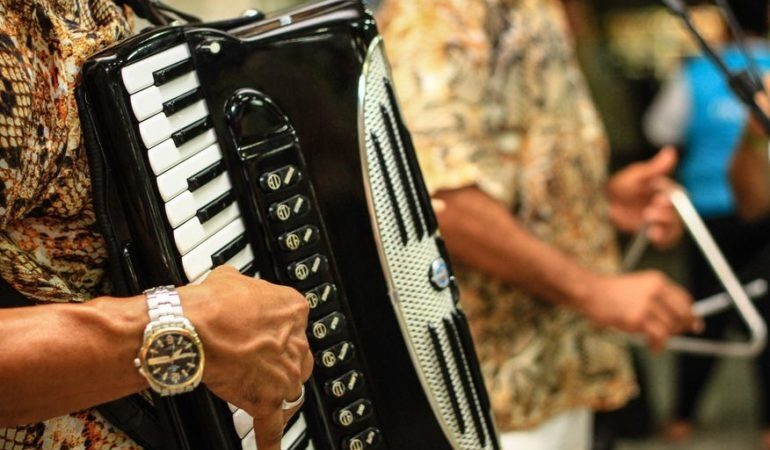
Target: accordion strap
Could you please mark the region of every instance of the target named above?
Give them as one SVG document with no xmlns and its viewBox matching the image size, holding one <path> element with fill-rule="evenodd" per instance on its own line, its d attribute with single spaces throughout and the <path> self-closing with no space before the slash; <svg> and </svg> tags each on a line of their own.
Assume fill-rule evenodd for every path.
<svg viewBox="0 0 770 450">
<path fill-rule="evenodd" d="M 139 393 L 95 407 L 99 412 L 113 425 L 122 431 L 146 450 L 163 450 L 163 430 L 155 409 Z M 0 276 L 0 308 L 7 308 L 29 306 L 35 305 L 15 289 Z"/>
</svg>

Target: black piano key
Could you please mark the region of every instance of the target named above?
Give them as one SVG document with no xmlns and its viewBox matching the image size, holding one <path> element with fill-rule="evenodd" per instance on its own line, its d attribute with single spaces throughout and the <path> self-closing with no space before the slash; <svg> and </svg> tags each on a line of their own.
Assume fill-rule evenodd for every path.
<svg viewBox="0 0 770 450">
<path fill-rule="evenodd" d="M 427 189 L 424 189 L 425 183 L 419 165 L 411 136 L 400 116 L 397 112 L 398 110 L 398 104 L 392 84 L 386 77 L 383 80 L 390 103 L 391 109 L 398 116 L 398 131 L 404 148 L 408 166 L 420 200 L 422 207 L 423 217 L 426 223 L 428 233 L 434 233 L 438 228 L 438 223 L 432 207 Z"/>
<path fill-rule="evenodd" d="M 206 222 L 236 201 L 232 191 L 228 191 L 198 210 L 196 214 L 201 224 Z"/>
<path fill-rule="evenodd" d="M 294 443 L 290 443 L 287 450 L 307 450 L 310 444 L 310 439 L 306 429 Z"/>
<path fill-rule="evenodd" d="M 385 127 L 386 133 L 390 142 L 398 173 L 405 195 L 408 207 L 417 236 L 419 241 L 425 237 L 425 226 L 418 211 L 418 200 L 410 182 L 412 178 L 408 173 L 407 165 L 403 155 L 403 151 L 396 136 L 396 126 L 394 118 L 389 111 L 384 105 L 380 105 L 380 111 Z"/>
<path fill-rule="evenodd" d="M 204 133 L 212 127 L 210 117 L 205 117 L 172 134 L 172 138 L 177 148 L 180 147 L 187 142 Z"/>
<path fill-rule="evenodd" d="M 224 162 L 220 160 L 192 176 L 187 179 L 188 191 L 193 192 L 223 173 L 225 170 Z"/>
<path fill-rule="evenodd" d="M 192 59 L 187 59 L 158 70 L 153 73 L 153 77 L 155 86 L 159 86 L 166 83 L 171 80 L 193 70 L 194 68 Z"/>
<path fill-rule="evenodd" d="M 392 208 L 393 209 L 397 225 L 403 246 L 406 246 L 408 242 L 408 237 L 404 221 L 398 202 L 390 174 L 385 161 L 382 148 L 379 139 L 372 133 L 370 136 L 374 145 L 378 162 L 381 168 L 383 179 L 384 180 Z"/>
<path fill-rule="evenodd" d="M 447 333 L 451 351 L 455 364 L 458 369 L 462 386 L 467 402 L 471 406 L 470 411 L 476 433 L 482 445 L 486 446 L 486 435 L 482 423 L 482 418 L 479 416 L 480 412 L 476 406 L 475 397 L 471 384 L 466 372 L 466 363 L 462 353 L 462 345 L 460 340 L 459 333 L 454 324 L 448 317 L 443 320 L 445 332 Z"/>
<path fill-rule="evenodd" d="M 212 261 L 214 268 L 224 264 L 246 247 L 248 243 L 245 234 L 242 234 L 236 238 L 211 256 Z"/>
<path fill-rule="evenodd" d="M 247 264 L 247 265 L 240 269 L 240 273 L 247 276 L 252 277 L 256 276 L 257 270 L 255 263 L 252 261 Z"/>
<path fill-rule="evenodd" d="M 462 434 L 464 434 L 466 430 L 465 422 L 459 405 L 457 393 L 451 379 L 449 370 L 441 344 L 438 333 L 434 326 L 430 325 L 429 327 L 429 333 L 436 357 L 439 364 L 443 379 L 446 386 L 451 405 L 459 427 Z"/>
<path fill-rule="evenodd" d="M 202 98 L 202 91 L 200 87 L 179 96 L 164 103 L 163 104 L 163 111 L 166 116 L 169 116 L 193 104 Z"/>
</svg>

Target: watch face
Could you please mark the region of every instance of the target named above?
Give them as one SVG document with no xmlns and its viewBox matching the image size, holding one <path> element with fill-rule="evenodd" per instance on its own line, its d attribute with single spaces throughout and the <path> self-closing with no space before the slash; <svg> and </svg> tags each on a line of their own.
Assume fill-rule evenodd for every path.
<svg viewBox="0 0 770 450">
<path fill-rule="evenodd" d="M 186 330 L 166 330 L 153 337 L 145 355 L 145 366 L 147 375 L 159 384 L 171 387 L 182 386 L 196 379 L 202 367 L 200 346 L 197 340 Z"/>
</svg>

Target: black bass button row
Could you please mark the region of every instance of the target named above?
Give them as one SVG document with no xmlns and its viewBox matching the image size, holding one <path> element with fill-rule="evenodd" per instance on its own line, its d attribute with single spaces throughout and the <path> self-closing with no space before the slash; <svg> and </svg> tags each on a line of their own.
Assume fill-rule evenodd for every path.
<svg viewBox="0 0 770 450">
<path fill-rule="evenodd" d="M 332 283 L 325 283 L 304 293 L 305 296 L 311 311 L 324 304 L 332 302 L 336 299 L 337 293 L 337 287 Z"/>
<path fill-rule="evenodd" d="M 333 417 L 336 423 L 341 426 L 347 428 L 359 423 L 371 416 L 373 409 L 371 402 L 365 399 L 361 399 L 347 406 L 336 411 Z"/>
<path fill-rule="evenodd" d="M 306 196 L 300 195 L 296 195 L 286 200 L 272 204 L 269 208 L 269 215 L 273 221 L 284 223 L 288 222 L 306 214 L 310 209 L 310 201 Z"/>
<path fill-rule="evenodd" d="M 301 180 L 302 176 L 301 172 L 293 165 L 289 165 L 276 170 L 263 174 L 260 178 L 260 187 L 267 193 L 272 193 L 277 192 L 297 184 Z"/>
<path fill-rule="evenodd" d="M 329 265 L 328 260 L 325 256 L 316 253 L 315 255 L 297 262 L 293 263 L 288 266 L 287 271 L 289 278 L 299 282 L 306 281 L 321 274 L 326 273 Z"/>
<path fill-rule="evenodd" d="M 319 352 L 315 356 L 315 360 L 318 364 L 327 369 L 332 369 L 348 362 L 354 358 L 355 354 L 355 348 L 353 344 L 348 341 L 344 341 Z"/>
<path fill-rule="evenodd" d="M 325 382 L 324 388 L 325 392 L 330 396 L 336 399 L 343 399 L 360 391 L 364 383 L 364 375 L 359 371 L 353 370 L 336 379 Z"/>
<path fill-rule="evenodd" d="M 343 450 L 373 450 L 379 448 L 382 442 L 382 436 L 380 430 L 374 427 L 370 427 L 363 432 L 345 440 L 342 447 Z"/>
<path fill-rule="evenodd" d="M 318 241 L 320 236 L 320 233 L 318 228 L 312 225 L 308 225 L 292 231 L 291 231 L 280 236 L 278 242 L 282 250 L 289 252 L 297 251 Z"/>
<path fill-rule="evenodd" d="M 314 322 L 310 326 L 311 337 L 317 341 L 321 341 L 333 336 L 337 335 L 342 331 L 343 331 L 346 324 L 346 320 L 344 315 L 338 312 L 336 312 L 326 316 L 319 320 Z"/>
</svg>

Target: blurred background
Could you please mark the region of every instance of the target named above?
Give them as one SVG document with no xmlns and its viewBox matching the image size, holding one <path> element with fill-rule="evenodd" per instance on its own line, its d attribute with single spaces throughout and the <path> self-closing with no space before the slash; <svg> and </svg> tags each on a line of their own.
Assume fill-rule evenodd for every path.
<svg viewBox="0 0 770 450">
<path fill-rule="evenodd" d="M 697 52 L 697 48 L 678 21 L 656 2 L 639 0 L 563 0 L 574 34 L 578 56 L 609 134 L 613 151 L 612 167 L 617 168 L 652 155 L 657 149 L 647 142 L 642 131 L 642 116 L 662 84 L 683 59 Z M 614 448 L 618 450 L 676 449 L 721 450 L 759 450 L 760 425 L 755 373 L 746 360 L 724 360 L 720 362 L 697 406 L 697 427 L 695 433 L 683 442 L 673 442 L 662 435 L 661 428 L 671 416 L 673 407 L 675 367 L 669 354 L 653 356 L 640 352 L 644 394 L 617 427 L 623 436 Z M 208 20 L 232 17 L 250 8 L 270 12 L 305 2 L 301 0 L 165 0 L 170 5 Z M 721 42 L 727 34 L 720 13 L 712 4 L 692 4 L 692 15 L 701 32 L 713 43 Z M 682 247 L 665 253 L 648 252 L 641 264 L 646 267 L 662 268 L 675 279 L 681 279 L 685 271 Z M 375 10 L 377 1 L 368 1 Z"/>
</svg>

